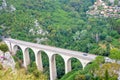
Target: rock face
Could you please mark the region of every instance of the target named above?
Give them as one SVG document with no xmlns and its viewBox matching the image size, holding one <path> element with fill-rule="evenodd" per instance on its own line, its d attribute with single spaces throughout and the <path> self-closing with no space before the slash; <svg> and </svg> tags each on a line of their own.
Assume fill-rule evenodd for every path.
<svg viewBox="0 0 120 80">
<path fill-rule="evenodd" d="M 48 34 L 48 32 L 43 30 L 40 26 L 38 20 L 35 20 L 34 23 L 34 28 L 32 28 L 28 31 L 31 33 L 33 34 L 31 35 L 37 35 L 35 34 L 39 35 L 43 35 L 43 36 L 47 34 Z"/>
<path fill-rule="evenodd" d="M 3 9 L 7 7 L 7 5 L 6 0 L 3 0 L 3 1 L 2 5 Z"/>
<path fill-rule="evenodd" d="M 12 4 L 10 7 L 10 11 L 12 12 L 16 10 L 16 9 Z"/>
<path fill-rule="evenodd" d="M 45 36 L 49 33 L 48 32 L 42 29 L 37 19 L 34 21 L 34 28 L 32 28 L 29 30 L 29 34 L 30 33 L 33 35 L 41 35 L 43 37 L 39 38 L 37 38 L 33 39 L 37 42 L 35 43 L 40 43 L 46 41 L 48 38 Z"/>
<path fill-rule="evenodd" d="M 0 5 L 0 10 L 8 8 L 7 7 L 7 5 L 6 0 L 3 0 L 1 6 Z"/>
<path fill-rule="evenodd" d="M 11 52 L 2 53 L 4 52 L 0 51 L 0 61 L 2 64 L 4 68 L 11 68 L 13 71 L 15 68 L 15 62 L 13 58 L 10 53 Z"/>
<path fill-rule="evenodd" d="M 7 2 L 5 1 L 7 0 L 3 0 L 1 6 L 0 5 L 0 10 L 4 10 L 2 9 L 7 10 L 11 12 L 15 11 L 17 9 L 12 5 L 8 6 Z"/>
<path fill-rule="evenodd" d="M 118 77 L 119 75 L 118 80 L 120 80 L 120 71 L 119 73 Z"/>
</svg>

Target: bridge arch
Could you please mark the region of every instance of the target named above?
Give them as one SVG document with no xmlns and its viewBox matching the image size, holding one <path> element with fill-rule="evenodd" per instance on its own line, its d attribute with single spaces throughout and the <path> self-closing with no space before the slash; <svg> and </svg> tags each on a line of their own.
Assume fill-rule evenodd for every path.
<svg viewBox="0 0 120 80">
<path fill-rule="evenodd" d="M 15 58 L 14 57 L 15 61 L 18 61 L 21 68 L 22 66 L 23 68 L 23 51 L 21 47 L 22 46 L 16 45 L 13 46 L 13 50 L 12 54 L 13 54 Z"/>
<path fill-rule="evenodd" d="M 81 60 L 79 60 L 79 59 L 74 57 L 70 57 L 67 61 L 67 65 L 70 66 L 69 69 L 69 71 L 74 70 L 83 69 L 83 66 Z"/>
<path fill-rule="evenodd" d="M 22 46 L 16 45 L 14 45 L 12 49 L 13 49 L 13 53 L 11 54 L 16 55 L 17 51 L 21 49 L 21 50 L 23 54 L 23 51 L 21 47 Z"/>
<path fill-rule="evenodd" d="M 91 62 L 93 61 L 89 62 L 88 62 L 85 67 L 85 68 L 94 62 Z"/>
<path fill-rule="evenodd" d="M 55 60 L 55 66 L 56 74 L 56 78 L 60 79 L 65 73 L 65 65 L 64 56 L 63 56 L 58 53 L 54 53 L 51 57 L 52 60 Z"/>
<path fill-rule="evenodd" d="M 38 61 L 36 63 L 38 67 L 38 69 L 44 72 L 48 75 L 49 75 L 49 57 L 47 53 L 43 50 L 39 50 L 37 53 L 36 60 Z"/>
<path fill-rule="evenodd" d="M 33 49 L 29 47 L 26 47 L 24 50 L 24 54 L 26 61 L 26 65 L 29 65 L 30 63 L 35 61 L 35 53 Z"/>
</svg>

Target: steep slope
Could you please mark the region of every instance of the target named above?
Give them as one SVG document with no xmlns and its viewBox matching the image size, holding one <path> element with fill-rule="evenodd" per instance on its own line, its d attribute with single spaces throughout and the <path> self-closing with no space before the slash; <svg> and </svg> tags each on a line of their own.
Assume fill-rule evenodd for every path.
<svg viewBox="0 0 120 80">
<path fill-rule="evenodd" d="M 87 52 L 103 55 L 106 55 L 105 49 L 102 49 L 98 44 L 99 42 L 110 41 L 112 45 L 114 45 L 118 47 L 119 42 L 117 41 L 120 35 L 116 32 L 118 31 L 119 33 L 119 24 L 119 20 L 114 20 L 113 18 L 113 23 L 110 23 L 112 19 L 100 17 L 101 18 L 88 17 L 90 16 L 86 15 L 86 11 L 88 11 L 89 7 L 89 6 L 93 5 L 95 0 L 47 0 L 42 1 L 38 0 L 35 1 L 31 0 L 25 0 L 27 1 L 21 0 L 10 0 L 6 1 L 7 5 L 6 8 L 2 9 L 0 12 L 0 34 L 6 36 L 7 36 L 18 39 L 35 42 L 64 48 L 70 49 Z M 117 25 L 113 25 L 117 22 Z M 102 50 L 102 53 L 98 52 Z M 12 6 L 12 12 L 11 9 L 11 4 Z M 117 45 L 115 44 L 118 43 Z"/>
</svg>

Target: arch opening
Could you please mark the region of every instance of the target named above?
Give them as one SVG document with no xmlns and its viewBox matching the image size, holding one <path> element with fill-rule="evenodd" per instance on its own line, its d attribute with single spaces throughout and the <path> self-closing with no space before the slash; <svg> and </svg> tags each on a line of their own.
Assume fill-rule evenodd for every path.
<svg viewBox="0 0 120 80">
<path fill-rule="evenodd" d="M 55 62 L 56 66 L 57 79 L 59 79 L 63 77 L 64 74 L 65 76 L 65 64 L 64 60 L 62 56 L 58 54 L 54 54 L 52 57 L 52 60 L 54 56 L 55 58 L 55 59 L 56 64 Z"/>
<path fill-rule="evenodd" d="M 25 54 L 29 54 L 28 55 L 30 59 L 30 63 L 36 62 L 35 61 L 35 56 L 34 51 L 30 48 L 26 48 L 25 50 Z"/>
<path fill-rule="evenodd" d="M 79 59 L 73 57 L 69 59 L 68 62 L 69 63 L 71 63 L 71 70 L 73 70 L 77 71 L 78 70 L 82 70 L 83 68 L 82 64 Z"/>
<path fill-rule="evenodd" d="M 89 62 L 89 64 L 88 62 L 84 68 L 87 69 L 85 68 L 89 67 L 89 65 L 93 64 L 93 62 Z"/>
<path fill-rule="evenodd" d="M 19 67 L 23 67 L 23 52 L 20 46 L 16 45 L 13 47 L 13 51 L 15 52 L 11 53 L 15 55 L 13 57 L 14 59 L 17 64 L 16 66 Z"/>
<path fill-rule="evenodd" d="M 27 60 L 25 60 L 27 68 L 27 70 L 30 74 L 31 73 L 36 70 L 37 70 L 37 67 L 35 61 L 35 55 L 34 51 L 30 48 L 26 48 L 24 52 L 25 58 Z"/>
</svg>

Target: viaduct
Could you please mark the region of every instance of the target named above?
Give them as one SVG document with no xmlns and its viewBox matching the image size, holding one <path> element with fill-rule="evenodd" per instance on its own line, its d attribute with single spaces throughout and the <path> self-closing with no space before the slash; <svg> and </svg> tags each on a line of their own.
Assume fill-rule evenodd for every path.
<svg viewBox="0 0 120 80">
<path fill-rule="evenodd" d="M 3 39 L 5 43 L 6 43 L 8 47 L 10 52 L 12 52 L 12 54 L 16 54 L 16 52 L 19 46 L 21 48 L 23 55 L 23 63 L 25 68 L 27 68 L 27 65 L 31 64 L 30 63 L 29 51 L 28 50 L 29 48 L 33 50 L 35 57 L 35 61 L 38 69 L 42 71 L 43 71 L 43 66 L 42 62 L 41 51 L 44 51 L 47 55 L 49 59 L 49 64 L 50 76 L 50 80 L 55 80 L 57 77 L 56 63 L 55 59 L 56 55 L 55 57 L 56 54 L 60 55 L 63 59 L 65 64 L 65 73 L 69 73 L 67 72 L 71 71 L 71 58 L 75 58 L 79 60 L 81 63 L 83 67 L 83 70 L 85 66 L 90 62 L 95 59 L 96 56 L 91 54 L 84 55 L 86 54 L 86 53 L 75 51 L 64 49 L 50 46 L 46 45 L 44 45 L 33 43 L 22 41 L 9 38 L 5 38 Z"/>
</svg>

